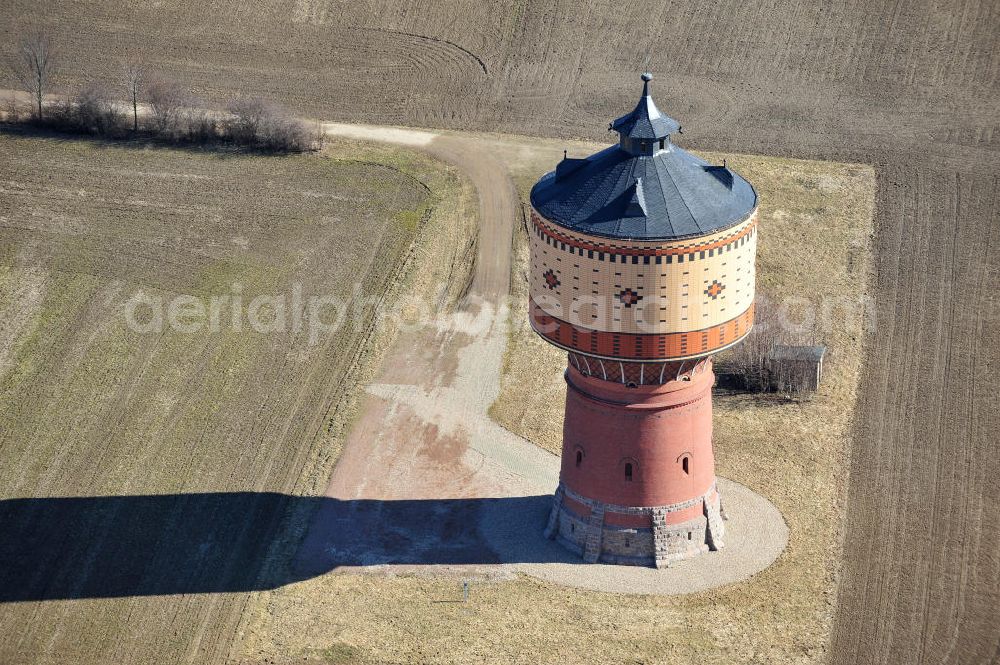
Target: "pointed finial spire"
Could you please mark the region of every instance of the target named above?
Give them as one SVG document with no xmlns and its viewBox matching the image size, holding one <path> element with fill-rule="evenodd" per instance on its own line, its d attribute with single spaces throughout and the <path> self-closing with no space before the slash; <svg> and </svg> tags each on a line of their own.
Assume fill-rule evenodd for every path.
<svg viewBox="0 0 1000 665">
<path fill-rule="evenodd" d="M 653 78 L 653 74 L 647 71 L 641 74 L 641 78 L 644 82 L 643 93 L 641 94 L 645 97 L 649 96 L 649 83 Z"/>
</svg>

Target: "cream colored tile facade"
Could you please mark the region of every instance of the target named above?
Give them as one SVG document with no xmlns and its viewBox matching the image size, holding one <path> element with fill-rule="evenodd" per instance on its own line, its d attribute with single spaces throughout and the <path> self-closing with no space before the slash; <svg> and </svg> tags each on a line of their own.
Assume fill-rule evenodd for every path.
<svg viewBox="0 0 1000 665">
<path fill-rule="evenodd" d="M 671 334 L 704 330 L 737 318 L 751 307 L 754 299 L 757 214 L 756 209 L 746 220 L 718 233 L 671 242 L 627 241 L 610 239 L 573 232 L 546 220 L 533 211 L 530 232 L 530 292 L 535 303 L 549 315 L 584 329 L 633 334 Z"/>
</svg>

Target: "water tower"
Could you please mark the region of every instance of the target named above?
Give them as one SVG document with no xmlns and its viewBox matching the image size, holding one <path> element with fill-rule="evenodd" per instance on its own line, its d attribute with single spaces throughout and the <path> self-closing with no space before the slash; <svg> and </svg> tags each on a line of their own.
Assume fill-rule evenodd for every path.
<svg viewBox="0 0 1000 665">
<path fill-rule="evenodd" d="M 712 355 L 740 341 L 752 328 L 754 305 L 757 194 L 749 183 L 725 165 L 712 165 L 676 146 L 670 138 L 681 129 L 677 122 L 659 111 L 649 93 L 650 74 L 643 74 L 643 93 L 635 109 L 611 123 L 619 143 L 584 159 L 565 158 L 532 188 L 530 237 L 530 318 L 533 329 L 548 342 L 568 351 L 567 388 L 561 474 L 545 533 L 591 562 L 660 566 L 723 547 L 722 503 L 716 482 L 712 444 Z"/>
</svg>

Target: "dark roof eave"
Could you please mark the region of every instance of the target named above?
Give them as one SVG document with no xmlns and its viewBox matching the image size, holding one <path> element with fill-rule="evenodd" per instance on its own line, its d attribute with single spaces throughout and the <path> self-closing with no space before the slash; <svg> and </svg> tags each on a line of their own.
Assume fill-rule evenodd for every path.
<svg viewBox="0 0 1000 665">
<path fill-rule="evenodd" d="M 752 205 L 742 213 L 717 225 L 713 224 L 711 228 L 701 229 L 685 233 L 666 235 L 632 236 L 625 236 L 620 234 L 602 233 L 591 228 L 581 228 L 581 223 L 568 223 L 555 216 L 548 215 L 542 211 L 547 206 L 538 201 L 538 192 L 540 188 L 552 185 L 556 179 L 555 171 L 550 171 L 543 176 L 532 188 L 529 194 L 529 200 L 534 210 L 545 219 L 563 228 L 589 236 L 628 241 L 672 241 L 688 239 L 716 233 L 739 225 L 747 220 L 756 212 L 759 202 L 759 195 L 756 189 L 752 184 L 735 173 L 733 174 L 748 186 L 752 195 Z M 609 150 L 617 149 L 616 145 L 591 157 L 595 157 Z"/>
<path fill-rule="evenodd" d="M 670 242 L 689 239 L 717 233 L 736 227 L 748 220 L 756 213 L 758 207 L 755 199 L 754 207 L 747 213 L 734 221 L 708 231 L 700 231 L 681 235 L 659 236 L 627 236 L 602 233 L 589 229 L 581 229 L 561 223 L 557 220 L 546 217 L 536 207 L 532 196 L 532 208 L 543 218 L 565 229 L 584 235 L 627 242 L 635 241 L 640 242 Z"/>
</svg>

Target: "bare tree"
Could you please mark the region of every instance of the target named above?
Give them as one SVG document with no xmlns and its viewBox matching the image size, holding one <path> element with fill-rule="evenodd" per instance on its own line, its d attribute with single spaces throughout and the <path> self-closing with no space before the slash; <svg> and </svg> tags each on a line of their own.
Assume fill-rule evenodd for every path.
<svg viewBox="0 0 1000 665">
<path fill-rule="evenodd" d="M 744 388 L 753 392 L 762 392 L 768 389 L 767 359 L 774 346 L 783 342 L 783 331 L 778 325 L 772 309 L 758 306 L 756 313 L 754 327 L 746 338 L 719 358 L 719 366 L 723 372 L 734 374 L 740 378 Z"/>
<path fill-rule="evenodd" d="M 219 138 L 219 128 L 217 120 L 217 114 L 210 109 L 205 107 L 200 100 L 195 99 L 196 104 L 184 110 L 184 126 L 185 138 L 190 141 L 198 143 L 205 143 Z"/>
<path fill-rule="evenodd" d="M 122 82 L 130 99 L 133 110 L 133 132 L 138 132 L 138 106 L 139 100 L 143 93 L 146 82 L 146 72 L 145 67 L 139 59 L 128 58 L 123 65 Z"/>
<path fill-rule="evenodd" d="M 43 97 L 56 63 L 56 54 L 48 38 L 44 33 L 38 32 L 22 40 L 12 66 L 16 78 L 23 88 L 35 98 L 35 111 L 37 119 L 41 120 L 43 113 Z"/>
<path fill-rule="evenodd" d="M 756 306 L 754 326 L 749 334 L 738 344 L 720 356 L 718 362 L 721 372 L 738 376 L 743 388 L 753 392 L 764 392 L 768 390 L 770 382 L 767 362 L 772 349 L 777 345 L 790 343 L 787 329 L 782 325 L 776 305 L 763 294 L 758 294 Z"/>
</svg>

